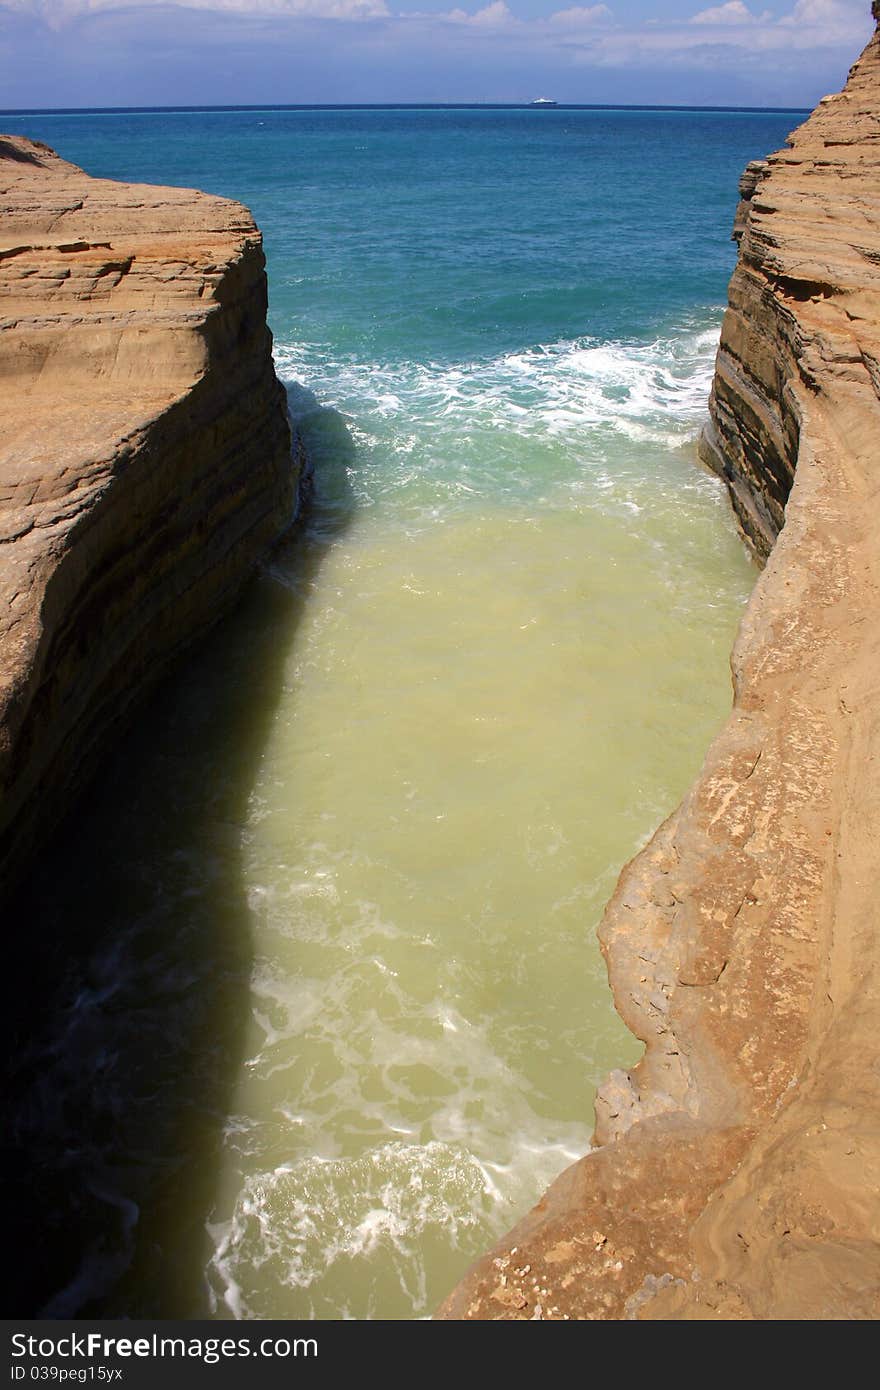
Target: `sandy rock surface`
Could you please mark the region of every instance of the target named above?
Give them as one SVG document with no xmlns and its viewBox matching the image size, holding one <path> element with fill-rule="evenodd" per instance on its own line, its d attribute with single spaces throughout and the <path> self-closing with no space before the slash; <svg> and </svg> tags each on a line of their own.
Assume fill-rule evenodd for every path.
<svg viewBox="0 0 880 1390">
<path fill-rule="evenodd" d="M 284 391 L 274 375 L 266 316 L 266 279 L 260 236 L 248 211 L 237 203 L 188 190 L 132 185 L 93 179 L 43 145 L 18 136 L 0 136 L 0 882 L 12 877 L 97 765 L 113 727 L 180 649 L 208 625 L 292 519 L 301 460 L 292 454 Z"/>
<path fill-rule="evenodd" d="M 743 529 L 765 564 L 733 652 L 734 710 L 682 805 L 624 871 L 599 929 L 618 1009 L 647 1050 L 636 1069 L 611 1076 L 597 1099 L 596 1149 L 562 1175 L 524 1221 L 468 1273 L 440 1312 L 452 1318 L 839 1319 L 880 1316 L 880 835 L 880 548 L 874 502 L 880 431 L 880 38 L 875 34 L 840 94 L 825 99 L 783 150 L 748 167 L 736 222 L 741 254 L 730 288 L 703 456 L 726 480 Z"/>
</svg>

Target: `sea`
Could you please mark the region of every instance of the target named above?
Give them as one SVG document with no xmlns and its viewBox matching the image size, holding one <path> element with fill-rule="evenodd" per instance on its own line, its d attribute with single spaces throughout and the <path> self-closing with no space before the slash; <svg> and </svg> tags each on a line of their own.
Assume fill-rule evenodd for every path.
<svg viewBox="0 0 880 1390">
<path fill-rule="evenodd" d="M 532 1206 L 556 1175 L 590 1149 L 595 1085 L 641 1052 L 615 1013 L 595 929 L 621 868 L 679 802 L 730 707 L 729 653 L 756 571 L 738 536 L 723 487 L 696 462 L 734 250 L 730 235 L 741 168 L 780 145 L 804 114 L 710 109 L 335 108 L 5 113 L 0 128 L 40 139 L 96 176 L 197 187 L 245 201 L 264 233 L 276 367 L 315 468 L 313 497 L 291 536 L 265 563 L 239 603 L 151 698 L 27 886 L 8 1020 L 15 1035 L 10 1134 L 17 1158 L 6 1254 L 19 1271 L 20 1311 L 52 1317 L 428 1318 L 470 1263 Z"/>
</svg>

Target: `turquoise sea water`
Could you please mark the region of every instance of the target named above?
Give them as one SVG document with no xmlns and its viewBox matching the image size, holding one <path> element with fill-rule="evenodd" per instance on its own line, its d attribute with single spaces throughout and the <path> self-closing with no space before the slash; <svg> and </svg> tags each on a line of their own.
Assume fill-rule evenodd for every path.
<svg viewBox="0 0 880 1390">
<path fill-rule="evenodd" d="M 56 1314 L 411 1317 L 427 1315 L 471 1260 L 533 1203 L 549 1180 L 590 1143 L 592 1090 L 609 1067 L 634 1061 L 639 1050 L 614 1016 L 593 932 L 620 867 L 682 795 L 729 703 L 728 650 L 753 577 L 718 484 L 694 465 L 733 250 L 729 236 L 741 167 L 782 142 L 796 114 L 400 109 L 3 116 L 0 126 L 41 138 L 97 176 L 197 186 L 246 201 L 264 231 L 277 366 L 317 468 L 315 503 L 304 528 L 266 567 L 241 606 L 151 704 L 28 898 L 28 917 L 46 945 L 43 1016 L 20 1051 L 18 1133 L 47 1248 L 31 1305 Z"/>
<path fill-rule="evenodd" d="M 97 176 L 188 185 L 239 198 L 252 208 L 265 234 L 272 286 L 272 325 L 280 342 L 306 341 L 358 363 L 461 362 L 579 338 L 648 343 L 722 304 L 733 257 L 729 234 L 739 174 L 747 160 L 778 146 L 800 118 L 796 113 L 645 112 L 397 109 L 130 115 L 4 116 L 3 127 L 44 139 Z"/>
</svg>

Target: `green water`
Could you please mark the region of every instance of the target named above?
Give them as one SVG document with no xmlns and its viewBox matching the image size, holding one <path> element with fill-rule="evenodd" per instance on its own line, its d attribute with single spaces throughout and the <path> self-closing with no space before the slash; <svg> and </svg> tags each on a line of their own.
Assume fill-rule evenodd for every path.
<svg viewBox="0 0 880 1390">
<path fill-rule="evenodd" d="M 317 472 L 311 510 L 228 617 L 152 701 L 27 894 L 26 912 L 42 951 L 22 966 L 40 1008 L 19 1030 L 15 1133 L 22 1162 L 12 1243 L 41 1250 L 27 1278 L 29 1306 L 67 1315 L 410 1318 L 428 1315 L 471 1261 L 525 1212 L 559 1171 L 588 1148 L 596 1082 L 640 1051 L 615 1015 L 594 930 L 620 869 L 681 797 L 730 705 L 728 654 L 753 576 L 720 485 L 695 466 L 732 251 L 726 238 L 738 167 L 779 140 L 785 118 L 611 113 L 482 113 L 330 112 L 50 118 L 31 131 L 97 172 L 196 183 L 248 198 L 266 232 L 277 365 Z M 616 200 L 594 196 L 623 157 L 631 174 Z"/>
<path fill-rule="evenodd" d="M 576 506 L 568 493 L 498 508 L 464 501 L 439 524 L 402 531 L 399 512 L 361 514 L 324 556 L 282 671 L 283 693 L 248 804 L 242 860 L 256 948 L 244 1061 L 235 1083 L 211 1234 L 216 1246 L 209 1273 L 219 1312 L 264 1316 L 409 1316 L 429 1312 L 473 1256 L 528 1208 L 558 1171 L 588 1148 L 594 1083 L 612 1067 L 636 1060 L 639 1051 L 614 1014 L 593 930 L 621 866 L 683 791 L 729 701 L 724 666 L 740 603 L 751 577 L 715 488 L 685 456 L 667 460 L 677 499 L 637 525 L 632 511 Z M 301 580 L 295 562 L 275 566 L 274 577 L 296 589 Z"/>
</svg>

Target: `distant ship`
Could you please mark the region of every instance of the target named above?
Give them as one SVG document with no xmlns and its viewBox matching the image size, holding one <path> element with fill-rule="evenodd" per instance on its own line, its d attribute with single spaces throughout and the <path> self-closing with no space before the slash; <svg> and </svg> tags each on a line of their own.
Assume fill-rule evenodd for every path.
<svg viewBox="0 0 880 1390">
<path fill-rule="evenodd" d="M 532 107 L 556 107 L 558 103 L 555 100 L 544 97 L 540 97 L 528 103 Z"/>
</svg>

